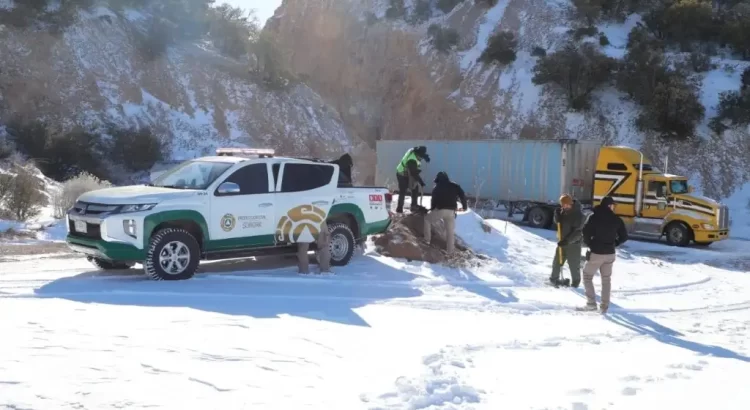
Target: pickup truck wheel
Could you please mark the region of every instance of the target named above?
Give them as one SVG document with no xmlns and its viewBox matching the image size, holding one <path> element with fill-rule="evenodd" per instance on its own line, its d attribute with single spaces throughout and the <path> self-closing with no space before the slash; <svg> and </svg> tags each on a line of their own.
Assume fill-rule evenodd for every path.
<svg viewBox="0 0 750 410">
<path fill-rule="evenodd" d="M 355 237 L 350 227 L 342 223 L 334 223 L 329 225 L 330 241 L 329 245 L 331 260 L 330 262 L 332 266 L 344 266 L 348 264 L 352 257 L 355 249 Z"/>
<path fill-rule="evenodd" d="M 135 264 L 123 262 L 111 261 L 99 258 L 95 258 L 89 255 L 87 258 L 88 261 L 98 268 L 102 270 L 121 270 L 130 269 Z"/>
<path fill-rule="evenodd" d="M 690 243 L 691 239 L 691 233 L 688 227 L 682 223 L 678 222 L 673 222 L 666 227 L 665 231 L 667 243 L 673 246 L 677 246 L 682 247 L 686 246 Z"/>
<path fill-rule="evenodd" d="M 188 231 L 178 228 L 167 228 L 159 231 L 151 237 L 147 251 L 147 256 L 143 266 L 147 276 L 154 280 L 185 280 L 193 277 L 197 269 L 200 259 L 200 250 L 197 240 Z"/>
</svg>

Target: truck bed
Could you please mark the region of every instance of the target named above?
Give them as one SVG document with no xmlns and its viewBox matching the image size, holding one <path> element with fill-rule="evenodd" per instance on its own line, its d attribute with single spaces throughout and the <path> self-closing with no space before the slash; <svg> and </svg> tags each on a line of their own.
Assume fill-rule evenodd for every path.
<svg viewBox="0 0 750 410">
<path fill-rule="evenodd" d="M 426 184 L 425 193 L 430 193 L 435 175 L 441 171 L 447 172 L 451 180 L 461 185 L 468 197 L 514 202 L 556 203 L 563 192 L 571 193 L 582 202 L 591 201 L 597 159 L 601 143 L 592 141 L 562 140 L 493 140 L 471 141 L 400 140 L 396 141 L 377 141 L 377 158 L 376 184 L 382 184 L 391 189 L 397 189 L 396 166 L 408 149 L 417 146 L 426 146 L 431 163 L 422 162 L 422 177 Z"/>
</svg>

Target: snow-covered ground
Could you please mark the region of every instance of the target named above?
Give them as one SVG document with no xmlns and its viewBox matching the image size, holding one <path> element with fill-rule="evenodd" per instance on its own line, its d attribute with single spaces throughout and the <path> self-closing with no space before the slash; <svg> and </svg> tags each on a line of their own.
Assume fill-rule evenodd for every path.
<svg viewBox="0 0 750 410">
<path fill-rule="evenodd" d="M 678 249 L 650 242 L 629 242 L 619 251 L 613 283 L 613 305 L 608 316 L 572 311 L 584 302 L 582 291 L 544 287 L 554 253 L 553 232 L 534 230 L 495 220 L 486 221 L 495 230 L 485 234 L 475 213 L 463 213 L 457 220 L 457 233 L 477 250 L 495 258 L 482 268 L 461 271 L 379 256 L 371 243 L 349 266 L 335 269 L 335 275 L 297 276 L 293 260 L 224 261 L 203 265 L 201 274 L 192 280 L 178 283 L 152 282 L 133 272 L 100 273 L 82 258 L 61 254 L 1 257 L 0 272 L 0 407 L 45 409 L 167 408 L 172 409 L 615 409 L 748 409 L 750 401 L 747 385 L 750 375 L 750 266 L 743 254 L 749 243 L 732 239 L 706 249 Z"/>
</svg>

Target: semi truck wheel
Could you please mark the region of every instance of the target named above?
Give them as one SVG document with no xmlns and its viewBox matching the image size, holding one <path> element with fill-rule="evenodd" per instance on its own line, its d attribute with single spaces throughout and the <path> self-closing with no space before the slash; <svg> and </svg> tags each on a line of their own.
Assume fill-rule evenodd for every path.
<svg viewBox="0 0 750 410">
<path fill-rule="evenodd" d="M 665 232 L 668 244 L 674 246 L 678 246 L 682 247 L 686 246 L 690 243 L 691 239 L 691 233 L 689 228 L 684 224 L 680 222 L 672 222 L 666 227 Z"/>
<path fill-rule="evenodd" d="M 200 247 L 195 237 L 186 230 L 178 228 L 166 228 L 157 232 L 151 237 L 144 266 L 144 270 L 147 276 L 154 280 L 186 280 L 193 277 L 197 269 L 200 259 Z"/>
<path fill-rule="evenodd" d="M 356 246 L 354 233 L 349 226 L 343 223 L 333 223 L 328 225 L 330 237 L 330 254 L 331 258 L 330 262 L 332 266 L 344 266 L 348 264 L 352 257 Z"/>
<path fill-rule="evenodd" d="M 700 242 L 696 241 L 694 242 L 696 246 L 705 247 L 711 246 L 710 245 L 714 242 Z"/>
<path fill-rule="evenodd" d="M 528 218 L 529 223 L 532 227 L 541 229 L 545 229 L 549 227 L 552 221 L 552 216 L 551 212 L 547 209 L 539 206 L 535 206 L 529 211 Z"/>
<path fill-rule="evenodd" d="M 121 270 L 130 269 L 135 264 L 131 263 L 113 261 L 109 261 L 104 259 L 88 256 L 87 259 L 88 261 L 98 268 L 102 270 Z"/>
</svg>

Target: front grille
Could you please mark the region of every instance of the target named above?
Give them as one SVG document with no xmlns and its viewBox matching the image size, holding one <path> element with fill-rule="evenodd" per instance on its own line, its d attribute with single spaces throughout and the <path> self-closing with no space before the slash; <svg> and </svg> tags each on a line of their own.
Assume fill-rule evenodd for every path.
<svg viewBox="0 0 750 410">
<path fill-rule="evenodd" d="M 98 224 L 87 223 L 87 233 L 82 233 L 75 231 L 75 222 L 71 220 L 69 223 L 69 231 L 71 236 L 75 237 L 98 240 L 102 239 L 101 236 L 100 225 Z"/>
<path fill-rule="evenodd" d="M 90 215 L 94 216 L 103 214 L 110 213 L 117 211 L 120 206 L 118 205 L 108 205 L 102 204 L 88 203 L 79 201 L 74 204 L 73 210 L 80 215 Z"/>
<path fill-rule="evenodd" d="M 730 221 L 729 210 L 728 206 L 724 205 L 720 207 L 718 219 L 719 228 L 720 230 L 724 230 L 729 229 Z"/>
</svg>

